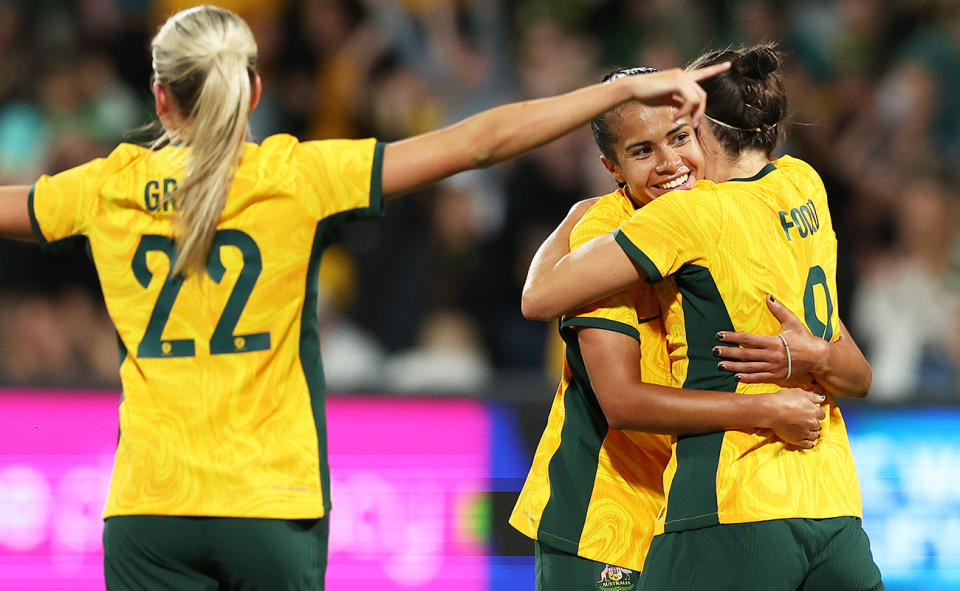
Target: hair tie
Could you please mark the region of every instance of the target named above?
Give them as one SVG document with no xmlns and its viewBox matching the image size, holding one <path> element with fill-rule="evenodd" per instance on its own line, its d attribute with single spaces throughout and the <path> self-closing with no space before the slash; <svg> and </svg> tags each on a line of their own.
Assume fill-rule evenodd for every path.
<svg viewBox="0 0 960 591">
<path fill-rule="evenodd" d="M 731 125 L 723 122 L 704 114 L 704 117 L 714 123 L 722 127 L 743 132 L 760 132 L 763 130 L 759 127 L 755 128 L 743 128 Z"/>
</svg>

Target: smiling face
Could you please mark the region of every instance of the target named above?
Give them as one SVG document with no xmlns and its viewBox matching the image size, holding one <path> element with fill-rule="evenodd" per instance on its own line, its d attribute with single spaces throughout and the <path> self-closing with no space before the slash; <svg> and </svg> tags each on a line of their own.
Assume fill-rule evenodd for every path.
<svg viewBox="0 0 960 591">
<path fill-rule="evenodd" d="M 601 156 L 601 160 L 617 182 L 627 185 L 628 193 L 636 205 L 641 206 L 672 190 L 692 188 L 698 179 L 703 179 L 704 159 L 688 118 L 673 121 L 671 107 L 651 107 L 633 101 L 607 116 L 607 122 L 616 139 L 609 150 L 615 158 Z"/>
</svg>

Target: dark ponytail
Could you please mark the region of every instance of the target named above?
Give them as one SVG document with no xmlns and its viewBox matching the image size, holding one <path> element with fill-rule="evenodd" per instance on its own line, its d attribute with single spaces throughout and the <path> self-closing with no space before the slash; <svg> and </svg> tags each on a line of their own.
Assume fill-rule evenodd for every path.
<svg viewBox="0 0 960 591">
<path fill-rule="evenodd" d="M 761 149 L 769 157 L 778 144 L 787 112 L 787 97 L 782 82 L 781 74 L 782 54 L 774 43 L 765 43 L 748 48 L 713 51 L 702 56 L 689 65 L 689 70 L 727 61 L 731 62 L 731 68 L 726 72 L 700 82 L 707 95 L 706 117 L 715 135 L 731 157 L 738 157 L 745 149 Z"/>
</svg>

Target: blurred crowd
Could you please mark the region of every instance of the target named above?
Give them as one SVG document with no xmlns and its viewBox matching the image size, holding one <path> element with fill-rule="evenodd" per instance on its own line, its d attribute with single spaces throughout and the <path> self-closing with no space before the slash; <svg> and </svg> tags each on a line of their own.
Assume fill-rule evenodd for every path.
<svg viewBox="0 0 960 591">
<path fill-rule="evenodd" d="M 951 0 L 796 0 L 789 3 L 755 0 L 379 0 L 226 0 L 218 3 L 245 16 L 257 35 L 265 95 L 252 120 L 255 138 L 286 131 L 304 139 L 374 136 L 389 141 L 432 129 L 499 103 L 561 92 L 594 82 L 613 67 L 642 65 L 666 68 L 684 64 L 706 49 L 775 39 L 788 52 L 787 79 L 793 116 L 783 151 L 810 161 L 825 178 L 839 241 L 838 296 L 841 316 L 874 365 L 873 401 L 960 403 L 960 257 L 957 210 L 960 194 L 960 5 Z M 325 364 L 331 390 L 497 394 L 528 375 L 552 382 L 557 375 L 556 326 L 525 321 L 519 313 L 520 290 L 531 254 L 575 201 L 613 189 L 586 127 L 515 162 L 455 177 L 412 197 L 388 203 L 385 220 L 349 228 L 324 258 L 321 274 L 321 323 Z M 149 39 L 165 16 L 191 4 L 180 0 L 0 0 L 0 183 L 23 184 L 105 154 L 120 141 L 142 141 L 135 129 L 151 120 Z M 33 245 L 0 243 L 0 386 L 117 387 L 117 344 L 84 245 L 64 245 L 60 254 L 46 254 Z"/>
</svg>

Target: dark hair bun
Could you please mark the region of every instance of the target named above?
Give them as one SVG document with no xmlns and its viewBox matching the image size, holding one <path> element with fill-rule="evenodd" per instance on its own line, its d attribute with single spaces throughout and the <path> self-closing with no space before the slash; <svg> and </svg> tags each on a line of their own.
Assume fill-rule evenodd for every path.
<svg viewBox="0 0 960 591">
<path fill-rule="evenodd" d="M 779 53 L 773 45 L 758 45 L 745 52 L 734 61 L 732 65 L 733 69 L 739 73 L 744 77 L 759 80 L 765 80 L 769 74 L 777 70 L 780 65 L 780 58 Z"/>
</svg>

